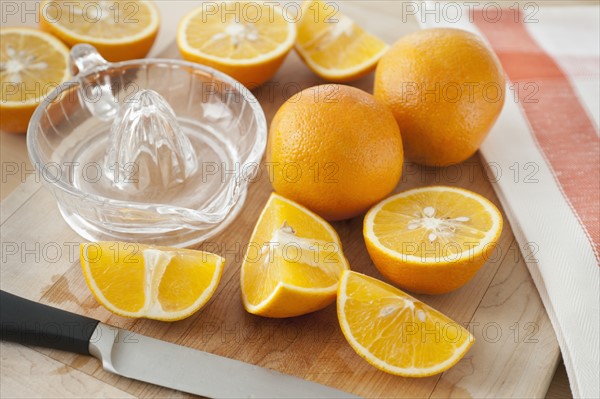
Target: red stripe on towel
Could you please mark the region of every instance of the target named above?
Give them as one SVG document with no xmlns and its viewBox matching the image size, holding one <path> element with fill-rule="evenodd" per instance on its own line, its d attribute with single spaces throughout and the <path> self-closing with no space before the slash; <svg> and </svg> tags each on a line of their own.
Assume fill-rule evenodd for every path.
<svg viewBox="0 0 600 399">
<path fill-rule="evenodd" d="M 567 76 L 555 61 L 531 36 L 523 22 L 523 16 L 516 10 L 503 8 L 501 19 L 496 22 L 486 22 L 482 10 L 474 10 L 473 19 L 479 30 L 485 35 L 497 54 L 509 79 L 521 87 L 518 91 L 519 104 L 530 124 L 532 132 L 564 195 L 589 239 L 597 259 L 599 259 L 600 243 L 600 143 L 597 128 L 579 99 Z M 524 85 L 532 82 L 527 91 L 523 89 Z M 532 94 L 535 88 L 537 92 Z"/>
</svg>

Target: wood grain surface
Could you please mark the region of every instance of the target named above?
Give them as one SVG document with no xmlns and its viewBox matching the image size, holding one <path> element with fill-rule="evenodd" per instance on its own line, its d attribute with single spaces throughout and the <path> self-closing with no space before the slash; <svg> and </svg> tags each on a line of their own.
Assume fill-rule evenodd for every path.
<svg viewBox="0 0 600 399">
<path fill-rule="evenodd" d="M 28 298 L 99 319 L 104 322 L 168 341 L 271 368 L 336 387 L 367 397 L 481 397 L 486 396 L 519 397 L 545 396 L 559 357 L 559 350 L 552 328 L 508 226 L 504 230 L 496 253 L 471 282 L 458 291 L 443 296 L 418 296 L 424 301 L 471 329 L 477 341 L 466 357 L 453 368 L 441 375 L 422 379 L 410 379 L 391 376 L 375 369 L 353 352 L 338 328 L 334 305 L 313 314 L 287 320 L 272 320 L 250 315 L 243 310 L 239 294 L 239 267 L 254 224 L 271 190 L 268 178 L 264 177 L 251 186 L 246 206 L 236 221 L 220 235 L 202 244 L 202 248 L 217 252 L 226 257 L 227 263 L 220 286 L 208 306 L 188 319 L 174 323 L 128 319 L 113 315 L 96 303 L 86 285 L 81 272 L 76 246 L 80 239 L 63 221 L 49 192 L 33 179 L 22 185 L 2 203 L 2 239 L 4 251 L 0 280 L 1 288 Z M 133 396 L 154 397 L 175 394 L 164 389 L 117 377 L 103 371 L 96 360 L 58 351 L 35 348 L 30 358 L 43 355 Z M 461 167 L 461 179 L 449 182 L 443 169 L 423 169 L 414 165 L 407 165 L 408 171 L 398 190 L 440 182 L 474 190 L 498 203 L 478 160 L 475 156 Z M 380 278 L 379 274 L 368 258 L 361 234 L 362 217 L 334 224 L 341 237 L 345 253 L 353 269 Z M 18 350 L 16 345 L 3 343 L 3 359 Z M 3 367 L 3 377 L 13 380 L 14 370 Z M 77 373 L 69 378 L 80 378 L 80 384 L 89 384 Z M 47 375 L 56 374 L 58 369 L 49 367 Z"/>
<path fill-rule="evenodd" d="M 62 220 L 52 196 L 41 184 L 36 174 L 29 174 L 24 136 L 1 134 L 1 155 L 3 165 L 17 166 L 17 173 L 8 175 L 3 171 L 0 214 L 2 251 L 0 289 L 157 338 L 267 367 L 369 397 L 545 397 L 561 356 L 555 336 L 510 227 L 506 224 L 496 254 L 466 286 L 455 292 L 440 296 L 417 296 L 422 300 L 471 329 L 477 341 L 465 358 L 454 367 L 441 375 L 420 379 L 395 377 L 376 370 L 352 351 L 339 330 L 334 305 L 313 314 L 287 320 L 271 320 L 247 314 L 243 309 L 239 294 L 239 266 L 253 227 L 272 188 L 265 175 L 251 186 L 246 205 L 234 223 L 222 233 L 199 247 L 225 255 L 227 265 L 217 292 L 206 308 L 186 320 L 174 323 L 128 319 L 113 315 L 97 304 L 86 287 L 80 268 L 76 246 L 81 240 Z M 27 347 L 1 342 L 0 397 L 179 397 L 188 395 L 113 375 L 102 370 L 97 359 L 52 350 Z M 462 187 L 481 193 L 500 207 L 477 154 L 458 168 L 448 169 L 423 168 L 408 162 L 397 191 L 425 185 L 442 184 Z M 390 43 L 402 35 L 418 28 L 415 20 L 399 20 L 398 8 L 385 1 L 367 2 L 342 2 L 342 9 L 366 27 Z M 345 253 L 353 269 L 382 279 L 368 257 L 361 234 L 362 217 L 334 224 L 341 237 Z M 290 82 L 300 89 L 323 83 L 302 64 L 294 53 L 290 55 L 274 79 L 281 87 Z M 259 88 L 255 92 L 269 120 L 289 93 L 282 90 L 267 91 Z M 548 393 L 549 397 L 563 397 L 570 394 L 563 368 L 554 379 L 556 386 Z M 372 91 L 372 75 L 352 84 L 367 91 Z M 175 45 L 168 47 L 163 56 L 179 58 Z"/>
</svg>

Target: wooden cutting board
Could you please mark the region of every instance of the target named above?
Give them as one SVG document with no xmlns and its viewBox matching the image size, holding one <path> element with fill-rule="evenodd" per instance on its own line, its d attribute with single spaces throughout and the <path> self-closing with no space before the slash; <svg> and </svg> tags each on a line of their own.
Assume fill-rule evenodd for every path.
<svg viewBox="0 0 600 399">
<path fill-rule="evenodd" d="M 313 314 L 286 320 L 267 319 L 248 314 L 243 309 L 239 293 L 239 267 L 253 227 L 271 190 L 267 177 L 251 185 L 246 205 L 238 218 L 222 233 L 199 247 L 225 255 L 227 263 L 219 288 L 206 308 L 185 320 L 173 323 L 129 319 L 113 315 L 97 304 L 85 284 L 79 263 L 77 245 L 82 240 L 64 223 L 49 192 L 31 178 L 1 203 L 2 266 L 0 274 L 1 289 L 44 303 L 99 319 L 104 322 L 157 338 L 267 367 L 332 386 L 366 397 L 539 397 L 545 395 L 559 356 L 557 341 L 509 226 L 505 226 L 496 253 L 471 282 L 456 292 L 439 296 L 417 296 L 422 300 L 470 329 L 476 337 L 476 342 L 468 354 L 454 367 L 441 375 L 422 379 L 411 379 L 392 376 L 376 370 L 352 351 L 339 330 L 334 305 Z M 95 396 L 101 392 L 114 397 L 114 388 L 135 396 L 153 397 L 180 394 L 157 387 L 114 376 L 103 371 L 95 359 L 37 347 L 24 356 L 19 345 L 2 343 L 2 362 L 3 384 L 10 378 L 20 378 L 25 385 L 31 384 L 31 379 L 56 375 L 81 378 L 89 376 L 112 386 L 110 391 L 83 391 L 86 395 Z M 500 206 L 478 160 L 475 156 L 460 168 L 463 177 L 454 182 L 447 178 L 448 170 L 421 168 L 410 164 L 398 189 L 441 183 L 459 186 L 476 191 Z M 352 269 L 382 279 L 368 257 L 361 233 L 362 217 L 335 224 Z M 41 371 L 25 367 L 29 360 L 33 366 L 52 359 L 60 366 Z M 41 393 L 52 395 L 43 379 L 37 381 Z M 35 358 L 43 354 L 51 359 Z"/>
<path fill-rule="evenodd" d="M 559 359 L 559 349 L 554 333 L 509 225 L 505 225 L 496 253 L 471 282 L 456 292 L 440 296 L 417 297 L 470 329 L 477 341 L 467 355 L 454 367 L 441 375 L 420 379 L 396 377 L 379 371 L 360 358 L 346 342 L 338 326 L 334 305 L 313 314 L 285 320 L 266 319 L 248 314 L 243 309 L 239 293 L 239 267 L 252 230 L 272 188 L 264 172 L 261 179 L 251 185 L 246 203 L 240 215 L 224 232 L 200 246 L 226 257 L 227 263 L 219 288 L 210 303 L 200 312 L 185 320 L 173 323 L 128 319 L 113 315 L 96 303 L 84 282 L 79 263 L 77 246 L 81 239 L 64 222 L 50 193 L 32 176 L 1 203 L 2 265 L 0 271 L 1 289 L 44 303 L 99 319 L 104 322 L 157 338 L 281 371 L 367 397 L 541 397 L 545 395 Z M 189 396 L 182 393 L 116 376 L 103 371 L 96 359 L 52 350 L 25 347 L 3 342 L 1 346 L 1 396 L 63 396 L 67 393 L 74 397 L 141 397 Z M 427 185 L 442 184 L 462 187 L 481 193 L 500 207 L 478 155 L 458 167 L 443 169 L 425 168 L 406 163 L 403 179 L 395 191 Z M 274 80 L 278 84 L 254 90 L 269 120 L 287 96 L 299 89 L 322 83 L 299 60 L 295 54 L 291 54 Z M 362 236 L 362 222 L 360 218 L 334 224 L 352 269 L 382 279 L 368 257 Z M 373 7 L 358 10 L 362 21 L 389 43 L 401 35 L 399 10 Z M 372 91 L 372 75 L 352 84 L 368 91 Z M 172 45 L 171 56 L 178 57 Z"/>
</svg>

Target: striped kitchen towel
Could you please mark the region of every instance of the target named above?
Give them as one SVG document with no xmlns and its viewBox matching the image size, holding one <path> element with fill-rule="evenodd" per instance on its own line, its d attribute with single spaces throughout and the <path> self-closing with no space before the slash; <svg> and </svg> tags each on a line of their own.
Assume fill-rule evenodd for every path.
<svg viewBox="0 0 600 399">
<path fill-rule="evenodd" d="M 600 398 L 600 269 L 599 265 L 600 237 L 600 145 L 598 129 L 600 108 L 599 21 L 600 9 L 597 4 L 586 6 L 542 6 L 532 2 L 520 7 L 500 8 L 497 1 L 491 7 L 480 1 L 481 7 L 474 7 L 472 2 L 453 2 L 460 5 L 462 13 L 449 9 L 444 16 L 443 3 L 428 1 L 421 4 L 420 22 L 425 27 L 451 27 L 465 29 L 479 34 L 492 46 L 501 61 L 508 79 L 506 102 L 500 118 L 481 148 L 482 159 L 496 172 L 493 184 L 506 212 L 527 264 L 556 332 L 574 397 Z"/>
</svg>

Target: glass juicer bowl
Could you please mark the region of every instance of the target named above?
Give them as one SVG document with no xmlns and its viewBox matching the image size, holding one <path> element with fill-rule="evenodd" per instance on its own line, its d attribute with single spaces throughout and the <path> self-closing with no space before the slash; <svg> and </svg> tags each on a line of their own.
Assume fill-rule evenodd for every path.
<svg viewBox="0 0 600 399">
<path fill-rule="evenodd" d="M 27 142 L 30 159 L 40 174 L 42 182 L 55 195 L 62 216 L 72 229 L 89 241 L 128 241 L 170 246 L 189 246 L 205 240 L 223 229 L 236 217 L 245 200 L 248 183 L 255 178 L 266 144 L 266 122 L 264 112 L 251 92 L 232 78 L 209 67 L 173 59 L 144 59 L 108 64 L 91 45 L 75 45 L 71 52 L 71 66 L 74 78 L 56 88 L 37 108 L 28 127 Z"/>
</svg>

